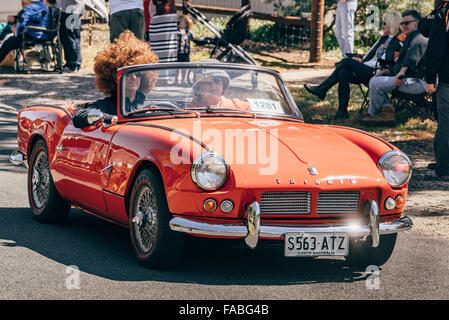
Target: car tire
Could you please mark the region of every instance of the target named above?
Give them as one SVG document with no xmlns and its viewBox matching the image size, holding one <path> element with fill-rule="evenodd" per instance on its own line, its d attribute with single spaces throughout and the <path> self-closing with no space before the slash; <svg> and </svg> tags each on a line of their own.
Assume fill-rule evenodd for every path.
<svg viewBox="0 0 449 320">
<path fill-rule="evenodd" d="M 33 218 L 40 222 L 47 223 L 63 223 L 65 220 L 71 208 L 70 204 L 61 197 L 55 187 L 51 174 L 49 165 L 48 152 L 45 142 L 41 140 L 34 145 L 31 153 L 28 172 L 28 197 L 33 216 Z"/>
<path fill-rule="evenodd" d="M 178 232 L 172 231 L 169 226 L 171 215 L 169 211 L 162 181 L 150 170 L 146 169 L 139 174 L 134 184 L 130 199 L 129 214 L 129 229 L 132 246 L 139 262 L 143 266 L 151 269 L 172 268 L 178 265 L 183 251 L 184 239 L 184 235 Z"/>
<path fill-rule="evenodd" d="M 351 239 L 349 247 L 349 254 L 346 258 L 346 262 L 349 266 L 353 267 L 366 268 L 367 266 L 374 265 L 379 267 L 386 263 L 391 256 L 394 249 L 397 237 L 397 233 L 392 234 L 380 235 L 380 241 L 378 247 L 374 248 L 372 246 L 372 241 L 371 237 L 370 237 L 364 241 L 362 240 Z"/>
</svg>

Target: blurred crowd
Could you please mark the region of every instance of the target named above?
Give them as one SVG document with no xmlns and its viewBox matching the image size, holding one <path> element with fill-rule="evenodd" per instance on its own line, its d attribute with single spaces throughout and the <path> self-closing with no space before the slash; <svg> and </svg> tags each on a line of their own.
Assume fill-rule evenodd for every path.
<svg viewBox="0 0 449 320">
<path fill-rule="evenodd" d="M 190 43 L 193 39 L 192 27 L 194 23 L 188 13 L 177 14 L 175 0 L 109 0 L 109 18 L 110 40 L 111 44 L 123 31 L 130 30 L 136 38 L 150 43 L 153 50 L 158 56 L 160 62 L 173 62 L 180 61 L 185 62 L 190 60 Z M 81 41 L 81 18 L 85 11 L 85 0 L 22 0 L 22 10 L 14 16 L 9 16 L 7 22 L 0 24 L 0 64 L 10 52 L 21 47 L 24 41 L 28 39 L 46 41 L 52 36 L 52 32 L 44 31 L 50 28 L 52 16 L 52 8 L 56 8 L 60 11 L 59 36 L 63 46 L 65 63 L 62 72 L 75 72 L 80 70 L 82 64 Z"/>
</svg>

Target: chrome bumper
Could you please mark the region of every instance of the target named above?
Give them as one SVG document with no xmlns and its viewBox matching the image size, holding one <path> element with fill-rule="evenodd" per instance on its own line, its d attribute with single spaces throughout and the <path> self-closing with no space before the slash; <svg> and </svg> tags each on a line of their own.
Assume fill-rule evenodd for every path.
<svg viewBox="0 0 449 320">
<path fill-rule="evenodd" d="M 186 233 L 216 237 L 221 237 L 244 238 L 247 245 L 252 248 L 256 247 L 259 238 L 270 239 L 276 239 L 283 238 L 286 233 L 312 233 L 325 232 L 346 233 L 353 237 L 358 237 L 371 236 L 373 247 L 378 247 L 380 235 L 395 233 L 411 229 L 413 223 L 411 219 L 407 217 L 403 217 L 397 220 L 386 222 L 379 222 L 379 210 L 376 201 L 368 201 L 365 209 L 369 215 L 369 221 L 368 225 L 353 224 L 344 224 L 340 225 L 332 224 L 300 225 L 260 225 L 260 210 L 258 202 L 253 202 L 247 209 L 248 216 L 246 224 L 242 223 L 225 223 L 215 224 L 203 222 L 199 222 L 192 219 L 177 217 L 173 218 L 169 224 L 172 230 Z"/>
</svg>

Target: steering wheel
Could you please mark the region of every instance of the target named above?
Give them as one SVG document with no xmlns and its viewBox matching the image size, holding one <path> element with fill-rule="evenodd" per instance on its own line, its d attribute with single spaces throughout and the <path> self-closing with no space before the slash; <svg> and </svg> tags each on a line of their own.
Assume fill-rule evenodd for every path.
<svg viewBox="0 0 449 320">
<path fill-rule="evenodd" d="M 151 104 L 158 107 L 164 107 L 169 108 L 178 109 L 178 106 L 176 104 L 169 101 L 151 101 Z"/>
</svg>

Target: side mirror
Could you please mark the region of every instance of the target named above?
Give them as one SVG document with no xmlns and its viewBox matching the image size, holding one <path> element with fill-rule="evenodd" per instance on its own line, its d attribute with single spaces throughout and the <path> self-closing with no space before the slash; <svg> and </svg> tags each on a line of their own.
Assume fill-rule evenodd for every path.
<svg viewBox="0 0 449 320">
<path fill-rule="evenodd" d="M 87 116 L 87 121 L 89 125 L 95 125 L 99 122 L 101 121 L 103 124 L 104 120 L 104 114 L 100 111 L 96 109 L 90 109 Z"/>
</svg>

